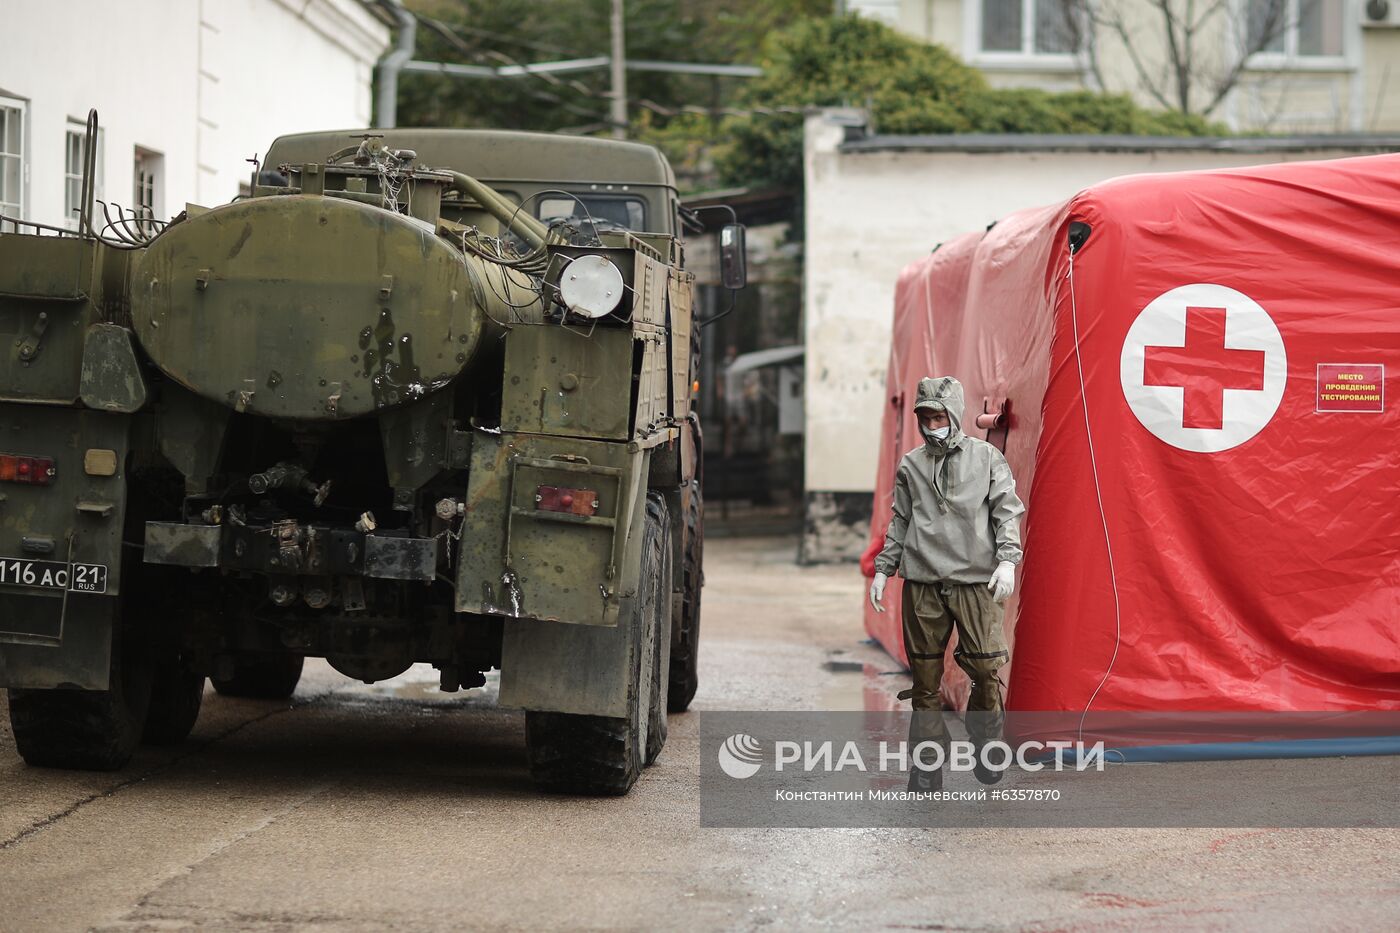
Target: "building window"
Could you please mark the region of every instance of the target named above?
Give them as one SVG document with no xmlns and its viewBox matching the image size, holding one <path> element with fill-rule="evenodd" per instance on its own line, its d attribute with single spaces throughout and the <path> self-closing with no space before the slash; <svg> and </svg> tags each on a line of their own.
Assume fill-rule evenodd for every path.
<svg viewBox="0 0 1400 933">
<path fill-rule="evenodd" d="M 1261 64 L 1269 64 L 1269 59 L 1341 58 L 1344 54 L 1343 29 L 1345 18 L 1345 0 L 1247 0 L 1247 49 L 1266 60 Z"/>
<path fill-rule="evenodd" d="M 81 209 L 81 196 L 83 169 L 83 155 L 85 135 L 83 131 L 73 129 L 71 123 L 66 140 L 64 222 L 66 226 L 76 228 L 78 224 L 78 214 Z"/>
<path fill-rule="evenodd" d="M 1076 14 L 1078 0 L 980 0 L 980 52 L 995 55 L 1051 56 L 1069 56 L 1078 51 L 1079 41 Z"/>
<path fill-rule="evenodd" d="M 24 217 L 24 188 L 26 180 L 25 149 L 25 105 L 23 101 L 0 97 L 0 215 L 18 219 Z M 0 222 L 0 230 L 13 232 L 16 228 L 13 222 Z"/>
<path fill-rule="evenodd" d="M 137 146 L 135 150 L 133 208 L 138 217 L 141 229 L 148 234 L 155 233 L 155 225 L 149 221 L 163 219 L 163 155 Z"/>
<path fill-rule="evenodd" d="M 82 208 L 82 190 L 85 159 L 86 123 L 70 119 L 66 136 L 64 181 L 65 185 L 64 208 L 64 224 L 71 229 L 78 229 L 79 215 Z M 102 184 L 102 132 L 99 127 L 96 137 L 96 147 L 94 197 L 99 200 L 103 195 Z"/>
</svg>

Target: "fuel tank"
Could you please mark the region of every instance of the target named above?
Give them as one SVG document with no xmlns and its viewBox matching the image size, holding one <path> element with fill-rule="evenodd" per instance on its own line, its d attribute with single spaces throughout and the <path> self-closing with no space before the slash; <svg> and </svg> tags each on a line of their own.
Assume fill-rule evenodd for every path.
<svg viewBox="0 0 1400 933">
<path fill-rule="evenodd" d="M 410 402 L 446 385 L 468 365 L 480 343 L 486 319 L 482 289 L 463 256 L 422 221 L 371 205 L 329 196 L 287 195 L 242 200 L 193 216 L 165 230 L 132 265 L 131 323 L 145 352 L 166 376 L 201 396 L 239 410 L 279 418 L 306 420 L 346 419 Z"/>
</svg>

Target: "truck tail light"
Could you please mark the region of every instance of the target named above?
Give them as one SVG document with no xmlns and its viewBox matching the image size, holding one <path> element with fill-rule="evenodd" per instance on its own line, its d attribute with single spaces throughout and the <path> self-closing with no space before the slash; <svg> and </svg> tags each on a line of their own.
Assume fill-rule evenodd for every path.
<svg viewBox="0 0 1400 933">
<path fill-rule="evenodd" d="M 595 515 L 598 507 L 598 497 L 595 490 L 541 485 L 536 490 L 535 500 L 537 509 L 588 516 Z"/>
<path fill-rule="evenodd" d="M 0 482 L 45 486 L 49 485 L 56 472 L 55 464 L 52 458 L 30 457 L 0 454 Z"/>
</svg>

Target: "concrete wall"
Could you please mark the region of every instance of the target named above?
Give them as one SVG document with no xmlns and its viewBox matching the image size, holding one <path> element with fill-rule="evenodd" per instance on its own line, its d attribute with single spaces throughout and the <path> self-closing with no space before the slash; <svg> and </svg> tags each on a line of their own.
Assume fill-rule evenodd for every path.
<svg viewBox="0 0 1400 933">
<path fill-rule="evenodd" d="M 234 197 L 252 169 L 245 160 L 265 151 L 274 137 L 283 132 L 368 125 L 372 67 L 389 42 L 389 31 L 351 0 L 27 0 L 0 4 L 0 96 L 23 100 L 26 113 L 28 179 L 25 218 L 55 225 L 64 224 L 65 135 L 71 121 L 84 121 L 90 107 L 97 107 L 103 128 L 98 195 L 125 205 L 132 204 L 134 158 L 137 147 L 163 156 L 157 204 L 167 216 L 179 212 L 187 201 L 216 205 Z"/>
<path fill-rule="evenodd" d="M 841 151 L 843 138 L 861 119 L 859 112 L 832 110 L 810 116 L 806 123 L 804 323 L 806 347 L 806 430 L 805 487 L 808 533 L 802 549 L 804 560 L 846 559 L 860 553 L 867 529 L 840 527 L 864 510 L 863 522 L 868 522 L 890 341 L 894 288 L 900 270 L 939 243 L 985 226 L 1014 211 L 1066 199 L 1088 186 L 1120 175 L 1236 166 L 1357 155 L 1358 149 L 1320 148 L 1304 151 L 1233 153 L 1198 151 Z"/>
</svg>

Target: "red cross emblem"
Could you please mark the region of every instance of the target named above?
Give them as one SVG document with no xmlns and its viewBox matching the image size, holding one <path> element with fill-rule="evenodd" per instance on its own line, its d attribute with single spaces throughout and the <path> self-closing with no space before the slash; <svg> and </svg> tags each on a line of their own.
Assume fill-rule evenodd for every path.
<svg viewBox="0 0 1400 933">
<path fill-rule="evenodd" d="M 1198 453 L 1219 453 L 1244 443 L 1264 429 L 1278 411 L 1287 383 L 1287 354 L 1282 335 L 1268 312 L 1248 295 L 1226 286 L 1210 283 L 1189 283 L 1166 290 L 1144 306 L 1125 333 L 1119 363 L 1119 378 L 1124 398 L 1139 423 L 1162 442 L 1177 448 Z"/>
<path fill-rule="evenodd" d="M 1227 349 L 1224 344 L 1227 309 L 1219 307 L 1200 307 L 1188 306 L 1186 310 L 1185 345 L 1180 347 L 1148 346 L 1144 348 L 1143 384 L 1147 386 L 1179 387 L 1183 389 L 1183 409 L 1182 428 L 1222 429 L 1224 389 L 1261 391 L 1264 387 L 1265 351 Z"/>
</svg>

